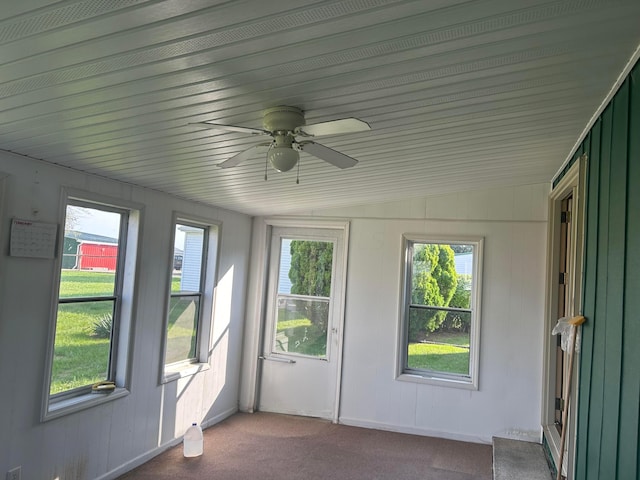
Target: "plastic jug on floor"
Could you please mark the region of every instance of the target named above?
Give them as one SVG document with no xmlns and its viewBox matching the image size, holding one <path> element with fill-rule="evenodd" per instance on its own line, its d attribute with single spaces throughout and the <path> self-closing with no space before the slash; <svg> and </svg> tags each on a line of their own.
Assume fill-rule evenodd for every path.
<svg viewBox="0 0 640 480">
<path fill-rule="evenodd" d="M 184 457 L 196 457 L 202 455 L 203 451 L 203 435 L 201 427 L 194 422 L 186 431 L 183 438 L 183 449 Z"/>
</svg>

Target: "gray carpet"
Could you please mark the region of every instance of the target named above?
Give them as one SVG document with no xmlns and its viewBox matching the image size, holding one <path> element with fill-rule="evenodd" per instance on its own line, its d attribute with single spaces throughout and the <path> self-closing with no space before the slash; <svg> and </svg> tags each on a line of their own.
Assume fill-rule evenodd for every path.
<svg viewBox="0 0 640 480">
<path fill-rule="evenodd" d="M 493 458 L 494 480 L 551 480 L 552 476 L 543 451 L 542 445 L 535 443 L 493 437 Z"/>
<path fill-rule="evenodd" d="M 183 458 L 181 445 L 171 449 L 122 477 L 128 480 L 253 480 L 492 480 L 491 446 L 338 425 L 318 419 L 262 413 L 250 414 L 238 414 L 204 431 L 204 455 L 196 458 Z"/>
</svg>

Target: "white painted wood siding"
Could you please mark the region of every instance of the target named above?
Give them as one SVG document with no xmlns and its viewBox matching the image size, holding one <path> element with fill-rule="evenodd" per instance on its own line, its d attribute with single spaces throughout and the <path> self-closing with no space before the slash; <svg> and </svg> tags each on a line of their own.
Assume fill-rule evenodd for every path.
<svg viewBox="0 0 640 480">
<path fill-rule="evenodd" d="M 548 183 L 515 188 L 486 190 L 436 197 L 424 197 L 406 201 L 315 212 L 304 219 L 346 218 L 351 221 L 350 231 L 340 421 L 347 424 L 478 442 L 489 443 L 493 435 L 536 441 L 540 440 L 544 301 Z M 480 341 L 479 389 L 474 391 L 395 380 L 399 326 L 402 246 L 402 233 L 423 234 L 433 236 L 484 236 L 483 289 Z M 250 372 L 248 368 L 240 401 L 251 401 Z M 257 324 L 250 324 L 246 331 L 248 338 L 253 338 Z M 250 354 L 251 345 L 246 345 L 245 357 Z"/>
<path fill-rule="evenodd" d="M 60 223 L 61 185 L 142 204 L 142 246 L 138 254 L 137 292 L 132 350 L 130 395 L 86 410 L 44 423 L 39 422 L 47 340 L 52 301 L 56 295 L 52 287 L 55 274 L 54 261 L 0 256 L 0 383 L 3 387 L 0 401 L 0 473 L 21 464 L 23 479 L 76 479 L 83 480 L 111 478 L 148 458 L 159 450 L 177 441 L 193 421 L 209 426 L 237 410 L 246 280 L 250 243 L 251 219 L 244 215 L 190 202 L 157 192 L 58 167 L 17 155 L 0 152 L 0 172 L 6 172 L 5 193 L 0 206 L 0 250 L 7 253 L 9 217 Z M 159 386 L 162 353 L 160 348 L 167 302 L 168 274 L 174 257 L 171 241 L 173 211 L 189 212 L 196 216 L 220 221 L 220 250 L 211 345 L 210 369 L 191 376 Z"/>
</svg>

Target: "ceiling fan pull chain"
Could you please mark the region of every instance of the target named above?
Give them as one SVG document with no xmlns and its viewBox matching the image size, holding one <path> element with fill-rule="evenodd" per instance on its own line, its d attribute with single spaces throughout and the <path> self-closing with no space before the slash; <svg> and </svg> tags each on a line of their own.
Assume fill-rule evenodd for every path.
<svg viewBox="0 0 640 480">
<path fill-rule="evenodd" d="M 297 173 L 296 184 L 299 184 L 299 178 L 300 166 L 301 160 L 299 160 L 297 164 Z"/>
<path fill-rule="evenodd" d="M 265 169 L 264 180 L 267 181 L 268 163 L 268 155 L 265 155 Z"/>
</svg>

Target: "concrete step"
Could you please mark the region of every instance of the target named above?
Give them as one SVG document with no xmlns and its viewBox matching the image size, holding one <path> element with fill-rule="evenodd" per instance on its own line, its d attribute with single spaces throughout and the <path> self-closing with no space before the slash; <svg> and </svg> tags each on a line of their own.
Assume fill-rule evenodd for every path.
<svg viewBox="0 0 640 480">
<path fill-rule="evenodd" d="M 553 480 L 546 458 L 543 451 L 542 445 L 536 443 L 493 437 L 493 470 L 494 480 Z"/>
</svg>

